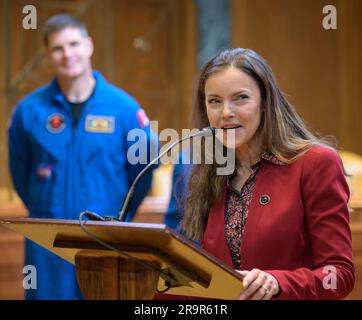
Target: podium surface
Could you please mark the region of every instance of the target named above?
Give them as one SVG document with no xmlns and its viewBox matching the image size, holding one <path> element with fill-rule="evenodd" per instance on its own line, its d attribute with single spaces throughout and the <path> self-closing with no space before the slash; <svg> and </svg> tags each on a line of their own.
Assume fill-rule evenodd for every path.
<svg viewBox="0 0 362 320">
<path fill-rule="evenodd" d="M 165 293 L 169 294 L 220 299 L 237 299 L 243 289 L 241 276 L 235 271 L 175 231 L 163 224 L 135 223 L 120 222 L 86 221 L 85 226 L 97 238 L 118 250 L 110 250 L 94 240 L 80 228 L 79 220 L 63 220 L 20 218 L 13 218 L 0 220 L 2 225 L 15 231 L 71 263 L 77 266 L 78 280 L 82 289 L 90 292 L 96 286 L 103 286 L 102 293 L 88 295 L 89 298 L 121 298 L 118 280 L 122 283 L 136 281 L 135 287 L 128 290 L 144 290 L 141 285 L 148 281 L 156 281 L 155 288 L 161 291 L 167 288 L 167 281 L 157 273 L 144 267 L 134 260 L 124 259 L 119 252 L 123 252 L 145 263 L 170 275 L 177 280 Z M 131 277 L 126 273 L 131 269 L 139 268 Z M 116 274 L 122 268 L 123 277 Z M 101 276 L 97 276 L 95 270 L 101 270 Z M 133 296 L 137 297 L 137 292 Z"/>
</svg>

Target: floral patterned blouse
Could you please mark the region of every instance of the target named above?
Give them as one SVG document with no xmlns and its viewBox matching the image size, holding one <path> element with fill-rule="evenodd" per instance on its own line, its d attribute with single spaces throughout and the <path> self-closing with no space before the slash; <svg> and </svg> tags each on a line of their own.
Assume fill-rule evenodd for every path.
<svg viewBox="0 0 362 320">
<path fill-rule="evenodd" d="M 225 213 L 225 228 L 226 238 L 235 269 L 241 269 L 241 246 L 244 229 L 248 215 L 248 210 L 250 205 L 257 176 L 261 161 L 260 159 L 258 162 L 251 167 L 252 172 L 240 191 L 233 188 L 231 184 L 232 179 L 236 176 L 236 170 L 229 180 L 227 187 Z M 275 155 L 266 152 L 262 154 L 261 159 L 280 165 L 284 164 Z"/>
</svg>

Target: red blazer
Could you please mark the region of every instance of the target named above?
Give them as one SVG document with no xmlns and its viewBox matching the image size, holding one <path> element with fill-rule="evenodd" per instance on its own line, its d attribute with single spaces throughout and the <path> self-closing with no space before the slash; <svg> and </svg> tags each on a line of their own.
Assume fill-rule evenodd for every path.
<svg viewBox="0 0 362 320">
<path fill-rule="evenodd" d="M 337 299 L 345 297 L 353 288 L 355 277 L 352 259 L 351 236 L 349 225 L 349 214 L 347 206 L 349 191 L 344 175 L 340 159 L 336 152 L 324 147 L 314 147 L 292 164 L 282 166 L 263 160 L 257 176 L 243 237 L 241 250 L 242 262 L 242 270 L 260 269 L 270 273 L 278 280 L 281 291 L 277 299 Z M 225 205 L 225 195 L 210 211 L 207 225 L 202 242 L 203 248 L 232 267 L 233 265 L 225 237 L 224 219 Z M 262 195 L 269 196 L 270 202 L 264 205 L 259 201 Z M 335 270 L 336 277 L 332 278 Z"/>
</svg>

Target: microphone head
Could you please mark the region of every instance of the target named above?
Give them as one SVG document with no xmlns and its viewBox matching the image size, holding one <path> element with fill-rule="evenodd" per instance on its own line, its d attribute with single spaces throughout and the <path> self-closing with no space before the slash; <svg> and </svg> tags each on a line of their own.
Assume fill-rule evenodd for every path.
<svg viewBox="0 0 362 320">
<path fill-rule="evenodd" d="M 200 130 L 200 135 L 205 136 L 214 136 L 215 134 L 215 128 L 211 127 L 206 127 Z"/>
</svg>

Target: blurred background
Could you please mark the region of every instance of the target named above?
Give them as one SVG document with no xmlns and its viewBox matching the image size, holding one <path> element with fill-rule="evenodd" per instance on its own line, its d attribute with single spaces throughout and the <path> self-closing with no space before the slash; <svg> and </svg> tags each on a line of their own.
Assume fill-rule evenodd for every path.
<svg viewBox="0 0 362 320">
<path fill-rule="evenodd" d="M 35 0 L 31 1 L 13 0 L 1 0 L 0 5 L 1 28 L 0 36 L 0 216 L 26 216 L 26 212 L 12 189 L 7 166 L 6 130 L 13 107 L 20 98 L 51 79 L 53 74 L 44 55 L 42 40 L 42 25 L 47 18 L 56 13 L 67 12 L 77 16 L 86 23 L 95 44 L 93 66 L 104 74 L 109 81 L 131 93 L 140 103 L 151 120 L 159 120 L 159 131 L 165 128 L 173 128 L 181 132 L 181 128 L 189 128 L 194 80 L 201 66 L 221 50 L 230 47 L 250 48 L 258 52 L 269 62 L 284 92 L 310 127 L 320 135 L 333 135 L 336 139 L 347 171 L 352 194 L 350 202 L 355 264 L 357 268 L 357 280 L 355 289 L 348 298 L 362 300 L 362 108 L 360 96 L 362 89 L 362 0 L 62 0 Z M 0 227 L 0 299 L 23 299 L 22 283 L 23 237 Z M 156 171 L 153 188 L 136 215 L 136 221 L 162 223 L 170 192 L 172 165 L 165 165 Z M 22 11 L 27 4 L 35 6 L 37 13 L 37 29 L 23 29 L 23 20 L 26 15 Z M 322 11 L 327 4 L 336 7 L 337 19 L 336 29 L 325 29 L 322 23 L 327 14 Z"/>
</svg>

